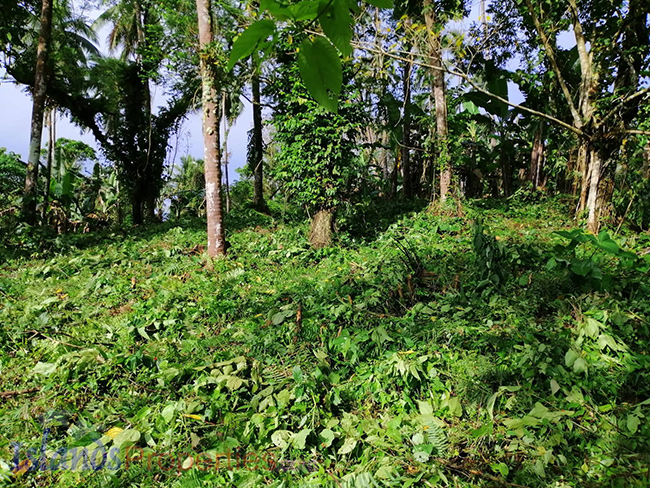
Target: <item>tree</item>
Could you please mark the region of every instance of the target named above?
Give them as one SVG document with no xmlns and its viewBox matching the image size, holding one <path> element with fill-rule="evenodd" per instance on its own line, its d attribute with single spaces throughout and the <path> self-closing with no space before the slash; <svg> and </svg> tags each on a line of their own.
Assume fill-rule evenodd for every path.
<svg viewBox="0 0 650 488">
<path fill-rule="evenodd" d="M 204 146 L 204 160 L 206 191 L 206 205 L 208 244 L 207 249 L 208 256 L 212 258 L 217 257 L 226 253 L 221 192 L 221 171 L 219 129 L 219 79 L 215 71 L 216 65 L 214 57 L 214 37 L 211 0 L 196 0 L 198 21 L 200 60 L 200 71 L 202 87 L 203 134 Z"/>
<path fill-rule="evenodd" d="M 35 70 L 32 113 L 30 131 L 29 152 L 27 166 L 23 207 L 24 219 L 31 224 L 36 223 L 36 194 L 44 112 L 47 93 L 47 76 L 46 69 L 48 60 L 51 37 L 53 9 L 53 0 L 42 0 L 39 34 Z"/>
<path fill-rule="evenodd" d="M 284 188 L 292 200 L 300 205 L 312 216 L 310 240 L 313 247 L 318 248 L 330 245 L 333 233 L 336 209 L 357 192 L 360 171 L 357 147 L 357 137 L 365 119 L 361 104 L 353 101 L 354 97 L 350 92 L 348 101 L 341 103 L 336 114 L 325 109 L 310 98 L 298 72 L 291 45 L 285 43 L 285 49 L 280 51 L 274 71 L 275 77 L 268 85 L 268 94 L 275 103 L 275 109 L 272 120 L 275 129 L 274 140 L 279 147 L 272 174 L 275 179 L 283 182 Z M 344 87 L 351 90 L 352 65 L 346 63 L 343 73 Z"/>
</svg>

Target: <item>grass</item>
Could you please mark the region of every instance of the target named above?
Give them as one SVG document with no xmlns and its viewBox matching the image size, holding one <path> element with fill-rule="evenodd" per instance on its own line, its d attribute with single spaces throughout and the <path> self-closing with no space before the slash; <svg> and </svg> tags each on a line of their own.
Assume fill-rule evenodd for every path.
<svg viewBox="0 0 650 488">
<path fill-rule="evenodd" d="M 230 256 L 208 267 L 202 252 L 204 232 L 202 222 L 173 222 L 132 231 L 65 237 L 66 241 L 31 247 L 29 258 L 16 252 L 0 267 L 0 373 L 2 378 L 0 418 L 0 482 L 16 486 L 484 486 L 648 486 L 650 393 L 648 348 L 650 310 L 647 256 L 639 256 L 650 244 L 647 235 L 617 237 L 615 247 L 605 240 L 574 242 L 555 233 L 575 226 L 560 200 L 539 204 L 467 205 L 461 217 L 439 215 L 414 207 L 379 213 L 370 206 L 345 222 L 336 247 L 315 252 L 306 243 L 307 225 L 245 211 L 229 217 Z"/>
</svg>

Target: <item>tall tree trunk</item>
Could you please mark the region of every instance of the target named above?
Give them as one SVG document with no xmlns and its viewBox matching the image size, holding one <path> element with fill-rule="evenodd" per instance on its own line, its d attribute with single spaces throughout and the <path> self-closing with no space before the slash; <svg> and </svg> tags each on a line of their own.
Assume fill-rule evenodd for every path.
<svg viewBox="0 0 650 488">
<path fill-rule="evenodd" d="M 447 108 L 445 90 L 445 83 L 442 56 L 442 48 L 439 28 L 436 24 L 436 15 L 433 0 L 424 0 L 424 12 L 425 22 L 428 34 L 429 53 L 432 79 L 432 92 L 435 105 L 436 125 L 436 138 L 438 166 L 441 172 L 440 177 L 440 196 L 441 202 L 445 201 L 451 188 L 452 174 L 449 157 L 447 136 L 448 138 Z"/>
<path fill-rule="evenodd" d="M 54 108 L 51 108 L 48 113 L 49 119 L 48 128 L 49 126 L 49 137 L 47 159 L 46 179 L 45 190 L 42 212 L 42 221 L 46 222 L 50 191 L 51 177 L 53 163 L 55 155 L 56 133 L 56 112 Z"/>
<path fill-rule="evenodd" d="M 141 225 L 143 222 L 143 208 L 142 193 L 140 187 L 136 186 L 133 190 L 131 201 L 132 205 L 132 225 Z"/>
<path fill-rule="evenodd" d="M 544 150 L 545 148 L 543 130 L 543 126 L 541 123 L 535 132 L 531 154 L 530 170 L 529 177 L 534 189 L 540 186 L 541 173 L 544 160 Z"/>
<path fill-rule="evenodd" d="M 23 214 L 26 221 L 30 224 L 36 224 L 36 199 L 39 161 L 47 87 L 47 76 L 46 69 L 49 53 L 52 24 L 53 0 L 42 0 L 39 37 L 38 42 L 36 63 L 30 137 L 29 151 L 23 203 Z"/>
<path fill-rule="evenodd" d="M 599 226 L 599 189 L 601 174 L 602 161 L 600 153 L 593 148 L 590 152 L 589 162 L 590 172 L 588 196 L 586 206 L 588 211 L 587 230 L 593 233 L 597 233 Z"/>
<path fill-rule="evenodd" d="M 402 127 L 403 131 L 402 138 L 401 156 L 403 175 L 403 190 L 405 199 L 410 199 L 413 195 L 413 176 L 410 161 L 410 146 L 411 118 L 411 82 L 412 62 L 410 58 L 409 61 L 404 62 L 403 69 L 403 96 L 404 100 L 403 113 L 403 123 Z"/>
<path fill-rule="evenodd" d="M 252 90 L 253 101 L 253 126 L 254 148 L 254 156 L 251 169 L 254 179 L 254 191 L 253 204 L 256 209 L 266 212 L 267 208 L 263 193 L 263 146 L 262 123 L 262 113 L 260 89 L 259 68 L 257 65 L 257 60 L 254 56 L 253 63 Z"/>
<path fill-rule="evenodd" d="M 206 188 L 206 205 L 208 244 L 207 248 L 208 256 L 215 257 L 225 254 L 225 236 L 223 224 L 223 216 L 221 196 L 221 167 L 220 162 L 218 93 L 217 80 L 210 64 L 209 57 L 205 55 L 212 41 L 213 35 L 213 29 L 211 15 L 211 0 L 196 0 L 198 19 L 199 41 L 200 49 L 204 55 L 200 56 L 200 71 L 202 82 L 203 133 L 204 145 L 204 165 Z"/>
<path fill-rule="evenodd" d="M 581 185 L 580 196 L 577 208 L 577 214 L 579 214 L 585 210 L 587 203 L 587 197 L 589 188 L 590 176 L 589 146 L 588 141 L 580 138 L 577 157 L 577 166 L 581 176 Z"/>
<path fill-rule="evenodd" d="M 228 146 L 228 135 L 229 137 L 228 121 L 226 111 L 226 94 L 224 90 L 222 93 L 222 116 L 224 129 L 223 138 L 224 138 L 223 145 L 223 162 L 225 177 L 225 193 L 226 213 L 230 213 L 231 205 L 229 182 L 229 169 Z"/>
</svg>

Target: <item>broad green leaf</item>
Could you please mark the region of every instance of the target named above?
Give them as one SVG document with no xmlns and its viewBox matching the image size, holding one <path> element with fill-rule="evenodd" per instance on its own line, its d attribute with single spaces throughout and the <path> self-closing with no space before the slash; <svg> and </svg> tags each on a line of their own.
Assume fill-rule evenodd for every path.
<svg viewBox="0 0 650 488">
<path fill-rule="evenodd" d="M 275 22 L 269 19 L 262 19 L 250 25 L 235 41 L 232 48 L 226 69 L 230 71 L 237 61 L 248 56 L 253 52 L 260 42 L 264 40 L 275 32 Z"/>
<path fill-rule="evenodd" d="M 616 242 L 612 240 L 608 233 L 605 231 L 601 231 L 597 238 L 597 246 L 611 254 L 619 254 L 620 248 Z"/>
<path fill-rule="evenodd" d="M 344 443 L 338 451 L 338 454 L 347 454 L 351 452 L 356 446 L 357 444 L 357 440 L 353 438 L 349 437 L 345 439 Z"/>
<path fill-rule="evenodd" d="M 283 7 L 275 0 L 260 0 L 260 11 L 267 11 L 274 17 L 278 20 L 283 21 L 289 20 L 292 16 L 288 8 Z"/>
<path fill-rule="evenodd" d="M 274 445 L 282 449 L 286 449 L 289 445 L 289 441 L 292 435 L 292 432 L 287 430 L 277 430 L 271 435 L 271 439 Z"/>
<path fill-rule="evenodd" d="M 324 447 L 330 447 L 335 437 L 335 433 L 330 429 L 326 428 L 319 434 L 320 437 L 323 441 L 321 445 Z"/>
<path fill-rule="evenodd" d="M 300 21 L 311 20 L 315 19 L 318 15 L 319 9 L 319 2 L 316 0 L 304 0 L 294 5 L 291 5 L 289 8 L 290 13 L 294 21 Z"/>
<path fill-rule="evenodd" d="M 127 429 L 120 432 L 114 437 L 113 442 L 116 447 L 127 447 L 136 444 L 139 440 L 141 436 L 140 431 L 133 429 Z"/>
<path fill-rule="evenodd" d="M 164 419 L 166 423 L 170 423 L 173 419 L 174 418 L 175 406 L 173 405 L 168 405 L 162 410 L 161 415 L 163 419 Z"/>
<path fill-rule="evenodd" d="M 55 372 L 56 368 L 56 364 L 54 363 L 50 363 L 38 362 L 33 369 L 32 372 L 36 374 L 49 375 Z"/>
<path fill-rule="evenodd" d="M 311 433 L 311 429 L 305 428 L 298 433 L 293 436 L 292 443 L 294 447 L 300 450 L 306 449 L 305 448 L 307 436 Z"/>
<path fill-rule="evenodd" d="M 640 418 L 632 414 L 627 415 L 627 427 L 629 431 L 633 434 L 636 433 L 637 430 L 640 424 Z"/>
<path fill-rule="evenodd" d="M 328 111 L 337 113 L 338 97 L 341 91 L 342 81 L 342 69 L 339 57 L 334 47 L 326 39 L 318 37 L 312 42 L 306 38 L 301 44 L 298 54 L 298 63 L 301 75 L 307 89 L 314 99 Z M 330 92 L 335 96 L 330 96 Z"/>
<path fill-rule="evenodd" d="M 577 373 L 587 372 L 587 364 L 585 360 L 579 356 L 573 364 L 573 371 Z"/>
<path fill-rule="evenodd" d="M 571 367 L 579 357 L 579 354 L 575 351 L 572 349 L 570 349 L 566 352 L 565 357 L 565 364 L 567 367 Z"/>
<path fill-rule="evenodd" d="M 560 387 L 558 383 L 555 379 L 552 379 L 550 382 L 551 389 L 553 396 L 560 388 Z"/>
<path fill-rule="evenodd" d="M 418 401 L 419 410 L 421 415 L 429 415 L 433 414 L 434 409 L 430 402 L 424 401 Z"/>
<path fill-rule="evenodd" d="M 352 30 L 351 26 L 352 22 L 347 0 L 321 0 L 319 7 L 319 20 L 324 32 L 331 41 L 341 52 L 344 56 L 348 56 L 352 54 L 352 48 L 350 43 L 352 38 Z"/>
</svg>

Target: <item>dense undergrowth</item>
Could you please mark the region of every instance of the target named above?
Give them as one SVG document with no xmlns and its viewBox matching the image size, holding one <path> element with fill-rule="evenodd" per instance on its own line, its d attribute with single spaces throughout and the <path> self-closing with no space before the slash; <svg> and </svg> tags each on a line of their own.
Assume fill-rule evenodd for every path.
<svg viewBox="0 0 650 488">
<path fill-rule="evenodd" d="M 650 481 L 650 357 L 650 282 L 648 278 L 650 235 L 590 236 L 574 230 L 560 201 L 544 204 L 467 206 L 460 217 L 423 210 L 403 212 L 392 219 L 362 209 L 343 223 L 337 247 L 316 251 L 307 246 L 307 225 L 246 211 L 230 216 L 229 257 L 207 267 L 203 253 L 204 229 L 201 222 L 168 223 L 133 231 L 64 237 L 65 241 L 22 243 L 29 256 L 16 249 L 0 269 L 0 376 L 0 479 L 16 486 L 398 486 L 647 486 Z"/>
</svg>

